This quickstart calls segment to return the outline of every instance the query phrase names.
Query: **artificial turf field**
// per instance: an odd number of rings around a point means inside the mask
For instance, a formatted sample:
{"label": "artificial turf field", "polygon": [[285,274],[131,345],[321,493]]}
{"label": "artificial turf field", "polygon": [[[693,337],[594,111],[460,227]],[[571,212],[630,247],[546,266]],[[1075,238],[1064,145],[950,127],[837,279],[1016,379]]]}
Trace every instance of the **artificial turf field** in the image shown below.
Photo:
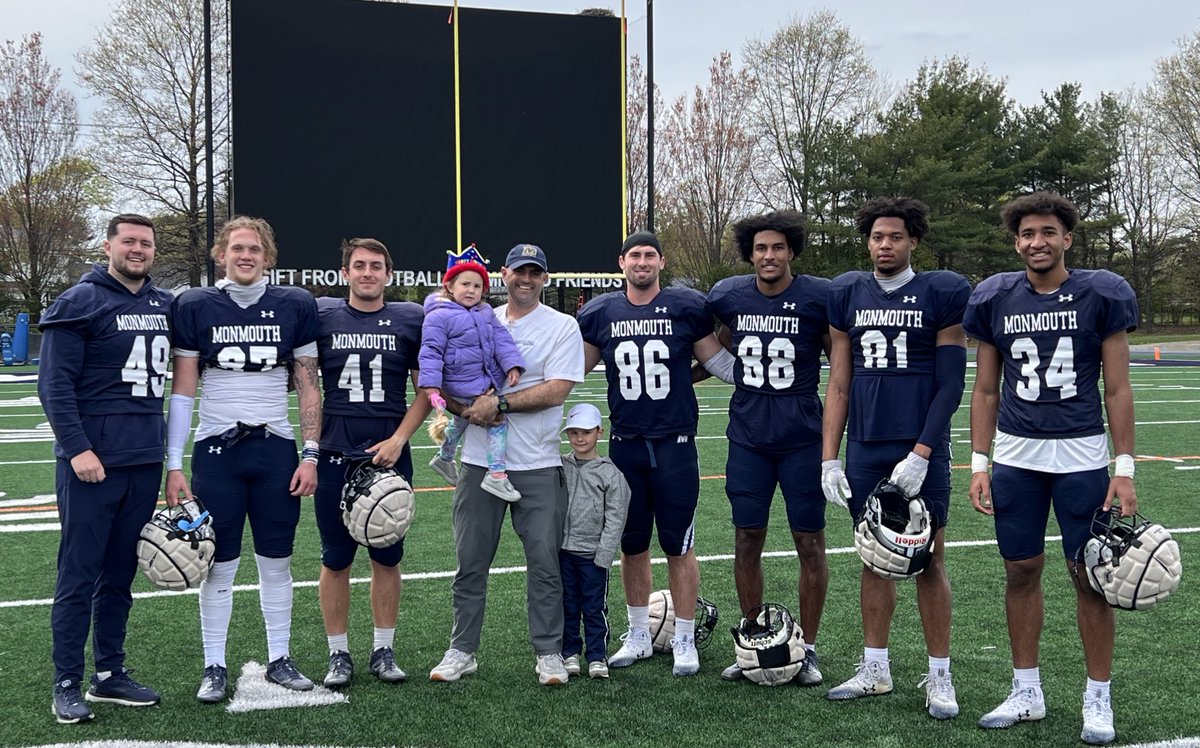
{"label": "artificial turf field", "polygon": [[[406,539],[405,582],[397,630],[396,656],[411,678],[404,685],[383,685],[366,671],[371,632],[365,555],[356,562],[349,644],[359,670],[343,704],[234,713],[193,700],[203,666],[195,595],[156,593],[139,574],[127,645],[129,668],[164,695],[162,705],[137,710],[100,703],[93,724],[56,725],[49,707],[53,674],[49,625],[57,536],[50,434],[28,369],[0,369],[0,620],[0,746],[119,740],[245,744],[372,746],[739,745],[763,741],[775,745],[860,746],[1045,746],[1078,744],[1084,666],[1060,545],[1048,543],[1046,622],[1040,657],[1049,715],[1043,721],[985,733],[974,723],[1007,695],[1011,671],[1003,607],[1003,574],[989,518],[974,513],[967,498],[967,405],[974,372],[968,369],[965,403],[952,424],[956,453],[947,563],[954,591],[952,668],[962,712],[957,719],[939,723],[925,715],[923,689],[916,687],[927,667],[912,585],[902,585],[890,644],[895,691],[891,695],[840,703],[826,701],[823,688],[726,683],[717,676],[734,656],[728,629],[738,618],[732,575],[732,531],[723,483],[729,386],[710,381],[696,386],[701,412],[699,439],[702,485],[696,525],[702,595],[719,605],[722,619],[695,678],[674,679],[669,655],[657,656],[599,682],[581,678],[559,688],[538,687],[526,631],[521,544],[506,530],[495,564],[477,673],[453,684],[430,683],[426,676],[448,645],[453,554],[449,490],[426,467],[432,448],[423,432],[414,439],[418,516]],[[1200,736],[1200,684],[1195,646],[1200,597],[1188,571],[1177,594],[1153,612],[1119,612],[1113,691],[1119,745]],[[1200,469],[1200,366],[1134,366],[1132,371],[1137,421],[1137,490],[1143,511],[1175,532],[1187,568],[1200,551],[1200,505],[1195,488]],[[830,589],[817,647],[828,687],[850,676],[861,652],[858,595],[859,562],[852,551],[849,517],[829,506]],[[306,509],[297,536],[292,654],[301,670],[317,681],[324,673],[327,651],[317,598],[319,547],[311,509]],[[265,660],[265,641],[248,541],[238,579],[228,653],[231,686],[245,662]],[[780,502],[776,502],[764,565],[767,597],[795,608],[797,564]],[[571,394],[570,402],[592,401],[605,410],[603,377],[593,374]],[[626,628],[618,570],[613,569],[609,601],[614,638]],[[655,565],[656,587],[666,587],[665,565]]]}

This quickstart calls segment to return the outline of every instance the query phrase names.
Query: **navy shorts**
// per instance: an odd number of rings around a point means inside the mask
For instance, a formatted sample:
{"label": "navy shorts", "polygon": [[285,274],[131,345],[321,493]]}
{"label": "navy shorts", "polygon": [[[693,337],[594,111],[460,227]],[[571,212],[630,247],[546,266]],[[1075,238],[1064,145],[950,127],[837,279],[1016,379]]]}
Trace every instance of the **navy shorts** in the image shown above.
{"label": "navy shorts", "polygon": [[610,458],[623,474],[630,486],[631,496],[621,547],[624,554],[635,555],[649,551],[653,528],[657,526],[659,546],[668,556],[683,556],[694,546],[694,522],[699,493],[699,464],[694,435],[679,435],[651,439],[612,437],[610,441]]}
{"label": "navy shorts", "polygon": [[[1002,558],[1009,560],[1020,560],[1041,556],[1045,550],[1045,534],[1051,504],[1061,531],[1064,555],[1069,560],[1075,560],[1079,551],[1090,537],[1095,512],[1105,501],[1110,477],[1106,467],[1088,471],[1061,474],[1030,470],[997,463],[993,465],[991,486],[997,542]],[[1107,524],[1108,516],[1103,515],[1102,521]]]}
{"label": "navy shorts", "polygon": [[[853,524],[857,525],[867,499],[881,481],[890,478],[895,466],[911,452],[914,443],[909,440],[894,441],[848,442],[846,453],[846,473],[852,495],[849,502]],[[938,528],[947,527],[951,487],[950,461],[951,457],[949,445],[947,441],[934,449],[930,458],[925,480],[920,491],[931,514],[936,518]]]}
{"label": "navy shorts", "polygon": [[192,461],[192,490],[210,512],[216,536],[215,561],[231,561],[241,555],[244,524],[249,517],[255,553],[266,558],[285,558],[292,555],[296,529],[300,516],[301,498],[290,495],[289,486],[299,462],[295,441],[270,434],[260,427],[252,431],[232,445],[219,435],[195,443]]}
{"label": "navy shorts", "polygon": [[732,519],[735,527],[745,529],[767,528],[771,505],[777,486],[782,491],[790,529],[797,532],[819,532],[825,528],[825,498],[820,485],[821,463],[821,443],[819,441],[784,454],[768,454],[729,442],[726,472],[726,492],[732,508]]}
{"label": "navy shorts", "polygon": [[[360,546],[350,535],[342,520],[341,494],[352,465],[340,451],[321,450],[318,466],[318,485],[314,498],[315,515],[320,536],[322,550],[321,557],[322,565],[334,571],[339,571],[351,565]],[[403,559],[404,543],[402,538],[394,545],[387,548],[368,548],[369,558],[382,566],[394,567]],[[410,447],[406,444],[393,468],[412,484],[413,466]]]}

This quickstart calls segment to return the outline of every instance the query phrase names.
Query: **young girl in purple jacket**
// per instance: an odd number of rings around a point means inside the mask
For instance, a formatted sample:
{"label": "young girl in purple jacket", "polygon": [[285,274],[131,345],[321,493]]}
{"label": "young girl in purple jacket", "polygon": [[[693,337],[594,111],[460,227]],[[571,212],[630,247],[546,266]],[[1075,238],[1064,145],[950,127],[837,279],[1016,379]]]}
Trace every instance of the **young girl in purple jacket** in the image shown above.
{"label": "young girl in purple jacket", "polygon": [[[487,391],[517,384],[524,362],[511,335],[496,317],[491,306],[483,298],[490,281],[482,257],[472,245],[458,255],[451,253],[441,289],[426,299],[419,362],[419,386],[428,393],[432,403],[447,396],[465,404]],[[489,468],[480,487],[506,501],[516,502],[521,496],[508,479],[505,458],[507,423],[502,416],[500,423],[488,426],[487,453]],[[453,416],[445,425],[444,437],[439,451],[430,462],[430,467],[452,485],[457,485],[458,475],[454,459],[456,449],[468,423],[463,417]]]}

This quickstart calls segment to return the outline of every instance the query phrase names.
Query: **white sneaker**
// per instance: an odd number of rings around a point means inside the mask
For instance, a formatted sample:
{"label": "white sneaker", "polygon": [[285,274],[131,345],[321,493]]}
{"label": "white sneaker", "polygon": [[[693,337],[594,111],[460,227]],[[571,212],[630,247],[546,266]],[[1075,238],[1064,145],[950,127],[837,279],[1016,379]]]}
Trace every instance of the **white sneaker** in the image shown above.
{"label": "white sneaker", "polygon": [[581,675],[580,658],[577,654],[563,658],[564,665],[565,669],[569,676],[573,677]]}
{"label": "white sneaker", "polygon": [[950,673],[940,667],[936,673],[932,672],[928,673],[918,686],[924,686],[926,690],[926,706],[930,715],[936,719],[949,719],[957,716],[959,712],[955,691]]}
{"label": "white sneaker", "polygon": [[447,650],[441,662],[430,671],[430,681],[451,682],[456,681],[463,676],[475,673],[478,667],[476,659],[473,654],[467,653],[452,648]]}
{"label": "white sneaker", "polygon": [[446,481],[450,486],[456,486],[458,481],[458,474],[457,467],[453,459],[444,459],[440,454],[436,454],[429,463],[429,467]]}
{"label": "white sneaker", "polygon": [[1085,743],[1093,745],[1104,745],[1114,740],[1116,735],[1114,724],[1114,719],[1110,701],[1094,695],[1085,693],[1082,712],[1083,716],[1083,726],[1081,736],[1081,740]]}
{"label": "white sneaker", "polygon": [[521,494],[514,487],[506,476],[502,478],[494,477],[491,473],[487,473],[479,486],[484,490],[507,502],[513,503],[517,501],[521,498]]}
{"label": "white sneaker", "polygon": [[688,636],[680,636],[671,640],[674,658],[673,671],[674,676],[688,676],[696,674],[700,667],[698,651],[695,645],[694,637]]}
{"label": "white sneaker", "polygon": [[862,660],[857,664],[855,676],[840,685],[829,690],[826,695],[829,700],[845,700],[868,696],[881,695],[889,693],[894,689],[889,668],[886,662]]}
{"label": "white sneaker", "polygon": [[593,661],[589,663],[588,672],[590,678],[595,679],[600,678],[609,679],[609,669],[607,663],[603,661]]}
{"label": "white sneaker", "polygon": [[742,669],[735,661],[735,663],[727,667],[721,672],[720,676],[723,680],[730,681],[736,681],[746,678]]}
{"label": "white sneaker", "polygon": [[1021,688],[1014,679],[1012,690],[1004,702],[979,720],[979,726],[986,729],[1006,728],[1023,721],[1035,721],[1043,719],[1047,715],[1042,690],[1033,687]]}
{"label": "white sneaker", "polygon": [[541,685],[563,685],[567,683],[569,676],[564,664],[564,660],[559,653],[538,656],[535,671]]}
{"label": "white sneaker", "polygon": [[651,657],[653,653],[652,641],[647,630],[643,629],[631,629],[620,637],[623,643],[616,653],[609,658],[609,667],[620,668],[630,666],[637,660]]}

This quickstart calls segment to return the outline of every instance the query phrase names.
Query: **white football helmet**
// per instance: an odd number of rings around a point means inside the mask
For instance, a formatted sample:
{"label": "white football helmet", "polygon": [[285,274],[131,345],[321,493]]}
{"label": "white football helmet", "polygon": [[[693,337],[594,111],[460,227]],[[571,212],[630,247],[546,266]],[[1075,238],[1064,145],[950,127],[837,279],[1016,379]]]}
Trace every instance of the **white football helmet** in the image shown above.
{"label": "white football helmet", "polygon": [[[675,632],[675,611],[671,591],[664,589],[652,593],[649,599],[650,633],[654,650],[658,652],[672,652],[672,642]],[[719,612],[715,604],[703,598],[698,597],[694,617],[695,624],[694,637],[697,648],[703,648],[707,645],[719,619]]]}
{"label": "white football helmet", "polygon": [[1178,587],[1182,572],[1180,551],[1177,543],[1162,525],[1151,522],[1136,514],[1129,518],[1112,517],[1111,524],[1106,523],[1102,512],[1098,511],[1092,525],[1092,536],[1085,544],[1081,552],[1084,572],[1091,587],[1105,598],[1110,606],[1128,610],[1148,610],[1167,598]]}
{"label": "white football helmet", "polygon": [[159,510],[143,527],[136,547],[138,564],[149,580],[159,588],[177,591],[198,587],[206,577],[215,560],[215,531],[212,526],[212,518],[197,499]]}
{"label": "white football helmet", "polygon": [[787,608],[777,603],[764,603],[741,619],[740,625],[732,630],[737,665],[746,678],[760,685],[773,686],[790,682],[799,672],[803,666],[806,655],[801,627],[794,619]]}
{"label": "white football helmet", "polygon": [[879,576],[892,580],[903,580],[921,573],[930,565],[935,545],[935,523],[922,497],[906,497],[899,488],[888,480],[880,482],[867,500],[854,535],[855,548],[864,564]]}
{"label": "white football helmet", "polygon": [[413,520],[415,504],[412,488],[404,477],[391,468],[378,468],[366,460],[357,464],[343,489],[341,503],[343,521],[352,538],[362,546],[384,548],[394,545],[404,537]]}

